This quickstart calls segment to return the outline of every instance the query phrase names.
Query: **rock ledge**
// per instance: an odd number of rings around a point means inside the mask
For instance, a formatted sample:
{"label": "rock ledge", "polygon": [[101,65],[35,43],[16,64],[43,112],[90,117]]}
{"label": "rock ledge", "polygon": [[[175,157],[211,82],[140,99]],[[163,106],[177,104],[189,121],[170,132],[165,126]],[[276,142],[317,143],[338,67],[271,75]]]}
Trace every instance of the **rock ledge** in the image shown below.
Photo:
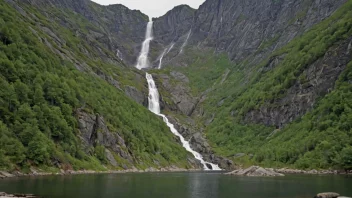
{"label": "rock ledge", "polygon": [[278,173],[274,171],[274,169],[267,168],[267,169],[257,166],[252,166],[246,169],[242,169],[236,170],[232,172],[228,173],[225,174],[230,175],[248,176],[267,176],[271,177],[280,176],[284,176],[284,174]]}
{"label": "rock ledge", "polygon": [[31,194],[7,194],[3,192],[0,192],[0,198],[38,198],[40,197],[35,196]]}

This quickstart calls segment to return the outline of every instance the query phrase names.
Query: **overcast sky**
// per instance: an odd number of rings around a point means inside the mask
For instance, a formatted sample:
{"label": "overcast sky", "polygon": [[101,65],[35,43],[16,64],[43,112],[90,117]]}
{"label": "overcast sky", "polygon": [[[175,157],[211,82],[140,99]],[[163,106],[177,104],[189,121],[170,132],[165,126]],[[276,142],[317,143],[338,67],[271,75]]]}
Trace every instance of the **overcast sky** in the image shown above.
{"label": "overcast sky", "polygon": [[93,1],[103,5],[116,4],[122,4],[130,8],[131,9],[141,10],[142,12],[146,14],[150,17],[158,17],[163,15],[174,7],[178,5],[185,4],[187,4],[194,8],[198,8],[205,0],[93,0]]}

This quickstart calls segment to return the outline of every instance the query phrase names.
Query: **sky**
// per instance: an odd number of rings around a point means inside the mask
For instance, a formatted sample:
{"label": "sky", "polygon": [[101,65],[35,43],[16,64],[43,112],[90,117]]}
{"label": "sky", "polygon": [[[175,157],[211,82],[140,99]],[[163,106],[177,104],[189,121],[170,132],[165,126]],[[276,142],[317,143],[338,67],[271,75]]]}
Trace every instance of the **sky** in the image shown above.
{"label": "sky", "polygon": [[100,4],[104,5],[115,4],[122,4],[126,6],[131,9],[141,10],[144,14],[146,14],[150,17],[158,17],[163,15],[168,11],[175,7],[175,6],[183,4],[187,4],[192,7],[197,9],[205,0],[91,0],[93,1]]}

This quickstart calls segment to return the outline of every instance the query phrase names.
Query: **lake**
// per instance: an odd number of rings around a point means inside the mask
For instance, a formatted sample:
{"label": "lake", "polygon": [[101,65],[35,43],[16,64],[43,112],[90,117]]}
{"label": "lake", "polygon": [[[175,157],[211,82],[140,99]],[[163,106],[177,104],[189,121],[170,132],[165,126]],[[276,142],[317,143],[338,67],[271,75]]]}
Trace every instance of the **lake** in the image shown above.
{"label": "lake", "polygon": [[60,176],[26,177],[0,180],[0,192],[15,193],[30,193],[49,198],[150,198],[227,198],[231,197],[236,198],[311,198],[319,192],[331,191],[340,193],[341,195],[352,196],[352,176],[336,175],[319,176],[313,175],[290,175],[283,177],[244,177],[224,175],[220,173],[208,172],[190,172],[188,173],[137,173],[115,174],[78,175]]}

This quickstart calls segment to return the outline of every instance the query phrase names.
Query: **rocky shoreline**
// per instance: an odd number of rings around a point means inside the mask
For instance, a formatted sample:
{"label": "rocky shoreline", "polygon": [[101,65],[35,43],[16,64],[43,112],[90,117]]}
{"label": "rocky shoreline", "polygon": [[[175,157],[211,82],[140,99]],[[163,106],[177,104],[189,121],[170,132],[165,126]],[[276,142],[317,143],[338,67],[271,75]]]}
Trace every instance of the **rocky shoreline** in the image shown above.
{"label": "rocky shoreline", "polygon": [[321,193],[317,194],[314,198],[349,198],[351,197],[340,196],[340,194],[333,192],[324,192],[326,193]]}
{"label": "rocky shoreline", "polygon": [[[97,171],[87,170],[80,170],[76,171],[72,170],[60,170],[60,172],[54,173],[50,173],[42,171],[38,169],[32,168],[30,169],[30,173],[23,173],[19,171],[8,172],[6,171],[0,171],[0,179],[11,178],[15,177],[36,176],[64,175],[70,175],[93,174],[111,174],[132,173],[136,173],[169,172],[184,172],[201,171],[201,169],[186,169],[175,167],[167,167],[158,169],[154,168],[150,168],[143,170],[136,169],[118,170]],[[352,174],[352,171],[347,172],[343,171],[333,170],[303,170],[284,168],[277,169],[275,168],[264,168],[257,166],[252,166],[246,169],[237,169],[231,172],[226,173],[224,174],[233,175],[256,176],[282,176],[286,174],[296,174],[319,175],[335,175],[342,174],[340,175]]]}
{"label": "rocky shoreline", "polygon": [[286,174],[300,174],[317,175],[329,175],[346,174],[352,174],[352,171],[347,171],[349,172],[337,170],[314,170],[316,169],[306,171],[306,170],[291,169],[287,168],[282,168],[280,169],[274,169],[274,171],[279,173]]}
{"label": "rocky shoreline", "polygon": [[9,194],[2,192],[0,192],[0,198],[40,198],[36,196],[31,194]]}
{"label": "rocky shoreline", "polygon": [[0,171],[0,179],[19,177],[34,176],[40,176],[65,175],[74,175],[95,174],[113,174],[134,173],[151,173],[156,172],[154,173],[161,172],[183,172],[202,171],[199,169],[186,169],[174,167],[169,167],[165,168],[162,168],[158,169],[154,168],[150,168],[143,170],[134,169],[120,170],[97,171],[87,170],[81,170],[77,171],[71,170],[63,171],[65,170],[60,170],[60,172],[55,173],[51,173],[45,172],[32,168],[30,173],[24,173],[17,171],[12,172]]}
{"label": "rocky shoreline", "polygon": [[279,176],[283,176],[286,174],[297,174],[318,175],[328,175],[347,174],[352,174],[351,170],[349,172],[334,170],[310,170],[308,171],[295,169],[283,168],[279,169],[271,168],[264,168],[257,166],[251,166],[251,167],[244,169],[238,169],[231,172],[225,173],[227,175],[250,176],[274,176],[272,177]]}
{"label": "rocky shoreline", "polygon": [[260,176],[260,177],[265,176],[273,177],[280,176],[284,176],[286,175],[277,172],[273,169],[268,168],[264,168],[257,166],[252,166],[246,169],[241,169],[237,170],[227,173],[224,174],[229,175],[246,176],[255,176],[253,177]]}

